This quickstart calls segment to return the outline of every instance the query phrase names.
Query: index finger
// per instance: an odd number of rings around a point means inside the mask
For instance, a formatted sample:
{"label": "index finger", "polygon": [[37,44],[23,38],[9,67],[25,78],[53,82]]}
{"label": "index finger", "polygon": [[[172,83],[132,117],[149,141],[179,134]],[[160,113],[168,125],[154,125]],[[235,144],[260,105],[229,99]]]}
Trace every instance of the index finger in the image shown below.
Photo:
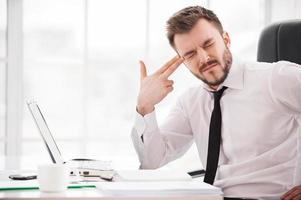
{"label": "index finger", "polygon": [[295,187],[291,189],[282,196],[282,198],[284,198],[290,195],[298,189],[298,187]]}
{"label": "index finger", "polygon": [[166,63],[160,68],[154,73],[156,74],[161,74],[167,69],[180,58],[178,55],[174,57]]}
{"label": "index finger", "polygon": [[174,63],[163,72],[162,75],[163,77],[167,78],[181,65],[183,61],[183,58],[182,57],[180,58]]}

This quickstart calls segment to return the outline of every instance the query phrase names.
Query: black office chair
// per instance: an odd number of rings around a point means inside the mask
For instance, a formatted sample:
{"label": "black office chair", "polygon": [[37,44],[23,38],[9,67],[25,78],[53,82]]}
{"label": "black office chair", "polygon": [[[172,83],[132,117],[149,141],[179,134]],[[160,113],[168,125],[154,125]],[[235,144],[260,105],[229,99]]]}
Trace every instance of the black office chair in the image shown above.
{"label": "black office chair", "polygon": [[261,62],[276,62],[280,60],[284,60],[296,63],[301,64],[301,19],[297,20],[283,21],[267,26],[262,32],[259,39],[257,55],[257,60]]}

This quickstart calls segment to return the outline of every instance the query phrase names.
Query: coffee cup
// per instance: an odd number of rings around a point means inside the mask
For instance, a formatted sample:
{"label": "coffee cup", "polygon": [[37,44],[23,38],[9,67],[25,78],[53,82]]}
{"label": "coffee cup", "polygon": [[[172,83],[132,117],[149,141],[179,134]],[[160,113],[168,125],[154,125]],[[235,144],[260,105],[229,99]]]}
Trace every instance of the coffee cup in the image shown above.
{"label": "coffee cup", "polygon": [[66,165],[62,164],[45,164],[47,165],[42,165],[38,166],[38,175],[37,177],[39,185],[39,188],[41,192],[63,192],[67,189],[69,181],[69,169]]}

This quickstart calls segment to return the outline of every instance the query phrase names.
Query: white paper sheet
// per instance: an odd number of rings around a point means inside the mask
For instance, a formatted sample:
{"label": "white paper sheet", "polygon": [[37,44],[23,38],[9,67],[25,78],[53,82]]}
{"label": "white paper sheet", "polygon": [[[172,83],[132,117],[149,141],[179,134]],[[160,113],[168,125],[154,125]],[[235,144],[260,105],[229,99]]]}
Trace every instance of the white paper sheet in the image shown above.
{"label": "white paper sheet", "polygon": [[95,184],[97,188],[101,190],[105,193],[113,194],[132,195],[163,195],[161,194],[177,195],[181,194],[186,195],[222,195],[221,189],[205,183],[201,181],[170,181],[144,182],[138,181],[140,182],[103,182]]}
{"label": "white paper sheet", "polygon": [[117,173],[121,181],[191,181],[192,179],[190,175],[185,172],[181,171],[167,170],[125,170],[121,171],[117,171]]}

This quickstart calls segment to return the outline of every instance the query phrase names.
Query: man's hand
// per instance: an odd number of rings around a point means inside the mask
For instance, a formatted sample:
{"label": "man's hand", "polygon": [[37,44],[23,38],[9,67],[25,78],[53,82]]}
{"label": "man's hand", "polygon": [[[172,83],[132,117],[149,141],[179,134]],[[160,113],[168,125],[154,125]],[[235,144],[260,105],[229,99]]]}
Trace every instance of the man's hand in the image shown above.
{"label": "man's hand", "polygon": [[301,185],[297,186],[296,186],[284,194],[281,198],[283,200],[301,200]]}
{"label": "man's hand", "polygon": [[162,100],[169,93],[173,90],[173,81],[167,79],[178,67],[183,61],[183,58],[176,56],[155,72],[154,74],[147,76],[147,72],[145,64],[140,60],[140,89],[137,102],[137,112],[144,116],[154,110],[154,106]]}

